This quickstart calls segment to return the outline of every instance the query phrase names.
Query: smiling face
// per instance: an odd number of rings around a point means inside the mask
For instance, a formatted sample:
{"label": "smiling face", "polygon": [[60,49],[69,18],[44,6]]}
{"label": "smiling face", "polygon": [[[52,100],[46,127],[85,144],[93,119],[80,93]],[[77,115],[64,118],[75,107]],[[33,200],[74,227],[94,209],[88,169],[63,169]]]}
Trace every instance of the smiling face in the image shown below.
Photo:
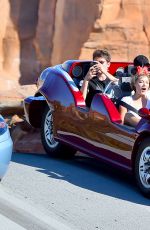
{"label": "smiling face", "polygon": [[135,86],[134,84],[136,90],[136,94],[141,95],[141,96],[146,95],[146,94],[149,89],[149,77],[146,75],[140,75],[142,76],[138,76],[135,82]]}

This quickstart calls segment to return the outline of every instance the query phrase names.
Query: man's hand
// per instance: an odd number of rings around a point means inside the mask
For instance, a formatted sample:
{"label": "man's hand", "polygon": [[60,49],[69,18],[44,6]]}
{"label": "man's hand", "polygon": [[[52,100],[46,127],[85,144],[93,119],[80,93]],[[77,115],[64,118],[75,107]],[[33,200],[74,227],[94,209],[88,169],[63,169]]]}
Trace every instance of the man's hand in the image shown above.
{"label": "man's hand", "polygon": [[102,64],[99,62],[95,65],[95,69],[97,70],[97,73],[102,74],[103,74],[111,81],[116,83],[117,84],[118,83],[118,79],[112,75],[108,72],[106,67]]}
{"label": "man's hand", "polygon": [[86,81],[90,81],[91,79],[97,75],[98,71],[98,68],[96,63],[94,66],[93,64],[93,66],[89,68],[89,70],[86,75],[85,78]]}
{"label": "man's hand", "polygon": [[99,62],[95,65],[95,67],[97,70],[97,72],[101,74],[102,73],[104,73],[106,75],[107,74],[107,70],[105,66]]}
{"label": "man's hand", "polygon": [[98,72],[97,65],[98,64],[94,65],[93,66],[89,68],[89,70],[86,75],[83,81],[83,83],[80,90],[82,93],[85,100],[87,95],[88,89],[88,85],[90,80],[97,75]]}

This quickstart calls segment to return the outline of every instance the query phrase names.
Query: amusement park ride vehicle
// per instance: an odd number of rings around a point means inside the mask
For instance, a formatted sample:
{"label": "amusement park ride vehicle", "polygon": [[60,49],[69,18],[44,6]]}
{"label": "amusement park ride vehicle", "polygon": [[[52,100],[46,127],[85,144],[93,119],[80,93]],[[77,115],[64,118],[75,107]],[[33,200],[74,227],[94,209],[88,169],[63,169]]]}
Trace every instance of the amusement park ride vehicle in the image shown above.
{"label": "amusement park ride vehicle", "polygon": [[114,75],[119,78],[119,85],[114,85],[111,81],[106,88],[104,93],[97,93],[92,100],[90,107],[87,107],[84,99],[79,89],[82,82],[93,61],[69,60],[61,64],[47,68],[41,74],[38,79],[38,89],[34,96],[27,97],[24,101],[24,108],[27,121],[34,127],[37,127],[41,128],[41,136],[43,145],[48,155],[55,157],[60,157],[64,158],[73,156],[77,150],[96,158],[131,172],[135,177],[135,179],[140,190],[145,196],[150,197],[150,111],[144,108],[140,109],[139,114],[141,117],[139,124],[135,128],[122,124],[119,112],[117,108],[116,101],[123,96],[131,93],[132,92],[127,90],[131,76],[131,72],[134,67],[133,67],[132,63],[118,62],[112,62],[109,71]]}

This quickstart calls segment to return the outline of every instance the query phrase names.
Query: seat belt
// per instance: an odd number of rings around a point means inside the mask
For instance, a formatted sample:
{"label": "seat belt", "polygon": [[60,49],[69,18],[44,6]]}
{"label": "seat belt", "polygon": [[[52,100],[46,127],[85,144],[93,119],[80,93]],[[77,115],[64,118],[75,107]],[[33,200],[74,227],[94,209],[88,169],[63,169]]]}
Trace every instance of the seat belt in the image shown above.
{"label": "seat belt", "polygon": [[129,110],[130,110],[136,113],[137,114],[138,114],[138,110],[133,107],[125,102],[124,101],[120,101],[119,104],[120,105],[122,105],[123,106]]}

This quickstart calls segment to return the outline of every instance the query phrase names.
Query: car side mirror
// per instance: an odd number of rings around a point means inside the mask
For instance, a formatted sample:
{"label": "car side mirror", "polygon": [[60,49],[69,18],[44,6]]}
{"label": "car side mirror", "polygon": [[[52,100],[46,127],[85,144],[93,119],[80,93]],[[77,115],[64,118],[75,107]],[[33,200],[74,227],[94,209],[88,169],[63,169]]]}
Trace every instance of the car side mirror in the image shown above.
{"label": "car side mirror", "polygon": [[150,119],[150,110],[146,108],[142,108],[138,110],[139,117],[140,115],[141,117],[146,119]]}

